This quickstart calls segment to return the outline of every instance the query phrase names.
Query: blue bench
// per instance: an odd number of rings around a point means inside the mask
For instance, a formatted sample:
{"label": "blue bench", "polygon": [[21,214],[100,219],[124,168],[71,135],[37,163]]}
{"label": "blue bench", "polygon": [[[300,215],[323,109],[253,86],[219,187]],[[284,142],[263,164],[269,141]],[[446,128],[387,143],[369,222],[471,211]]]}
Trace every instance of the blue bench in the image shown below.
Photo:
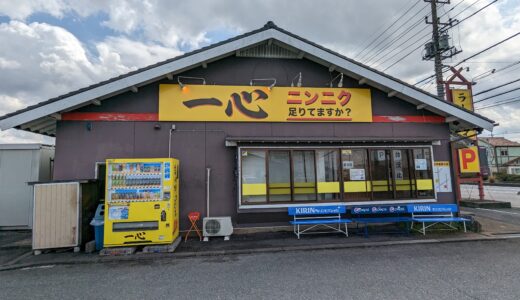
{"label": "blue bench", "polygon": [[[452,225],[453,222],[462,222],[464,227],[464,232],[466,232],[466,222],[472,221],[468,218],[458,217],[454,214],[458,212],[458,206],[455,204],[412,204],[407,206],[408,212],[412,213],[412,229],[420,232],[425,236],[426,229],[437,224],[442,224],[447,226],[453,229],[458,229]],[[422,227],[418,229],[413,228],[414,223],[422,223]],[[429,225],[425,225],[427,222]]]}
{"label": "blue bench", "polygon": [[[346,213],[346,207],[341,205],[335,206],[312,206],[290,207],[288,209],[288,215],[293,216],[293,220],[289,223],[293,225],[293,230],[299,239],[301,234],[309,234],[322,233],[339,232],[345,234],[348,238],[348,231],[347,224],[351,222],[351,220],[342,218],[340,215]],[[309,231],[317,226],[321,226],[330,229],[329,231]],[[300,227],[304,225],[310,225],[310,226],[301,231]],[[342,224],[344,224],[344,231],[342,228]]]}
{"label": "blue bench", "polygon": [[[408,214],[406,206],[402,205],[374,205],[372,206],[354,206],[350,208],[352,217],[352,221],[356,223],[356,227],[360,224],[364,224],[364,236],[368,238],[368,224],[379,223],[406,223],[406,233],[409,233],[409,225],[412,221],[411,217],[405,215]],[[381,215],[375,217],[373,215]],[[371,214],[372,216],[366,217]]]}

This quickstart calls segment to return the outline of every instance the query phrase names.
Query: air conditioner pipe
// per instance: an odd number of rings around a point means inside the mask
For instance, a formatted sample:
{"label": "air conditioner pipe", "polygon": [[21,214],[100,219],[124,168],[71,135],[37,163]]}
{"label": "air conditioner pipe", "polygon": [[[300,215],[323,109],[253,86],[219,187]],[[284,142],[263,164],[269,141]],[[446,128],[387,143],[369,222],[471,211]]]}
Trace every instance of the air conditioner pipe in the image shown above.
{"label": "air conditioner pipe", "polygon": [[207,173],[206,190],[206,216],[209,217],[210,215],[210,203],[209,205],[210,197],[210,180],[211,168],[207,168]]}

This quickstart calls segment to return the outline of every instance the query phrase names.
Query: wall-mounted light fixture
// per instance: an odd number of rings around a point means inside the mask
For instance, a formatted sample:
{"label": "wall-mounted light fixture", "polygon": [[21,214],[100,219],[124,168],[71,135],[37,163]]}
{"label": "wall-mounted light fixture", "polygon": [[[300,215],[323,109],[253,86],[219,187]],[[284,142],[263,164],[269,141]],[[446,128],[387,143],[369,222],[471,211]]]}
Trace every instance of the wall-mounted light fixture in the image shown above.
{"label": "wall-mounted light fixture", "polygon": [[297,87],[301,87],[302,85],[302,74],[300,71],[291,81],[291,87],[294,87],[294,81],[298,76],[298,80],[296,85]]}
{"label": "wall-mounted light fixture", "polygon": [[177,79],[179,85],[181,89],[187,84],[186,82],[182,82],[181,79],[183,79],[189,81],[197,80],[201,80],[203,85],[207,84],[206,83],[205,79],[201,77],[197,77],[183,76],[178,76]]}
{"label": "wall-mounted light fixture", "polygon": [[256,85],[255,84],[255,82],[265,82],[267,81],[272,83],[268,86],[269,91],[270,90],[275,86],[277,81],[276,78],[264,78],[262,79],[251,79],[250,82],[250,86]]}
{"label": "wall-mounted light fixture", "polygon": [[338,88],[342,88],[343,86],[343,79],[344,75],[345,74],[341,73],[336,76],[329,82],[329,85],[332,89],[333,85],[333,82],[339,77],[340,79],[337,85]]}

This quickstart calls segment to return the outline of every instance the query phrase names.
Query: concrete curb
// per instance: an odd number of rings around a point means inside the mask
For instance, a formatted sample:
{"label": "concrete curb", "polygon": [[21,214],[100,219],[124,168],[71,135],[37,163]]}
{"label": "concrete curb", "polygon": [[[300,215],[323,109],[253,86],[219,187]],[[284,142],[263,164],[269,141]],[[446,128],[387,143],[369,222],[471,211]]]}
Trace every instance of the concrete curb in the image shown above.
{"label": "concrete curb", "polygon": [[46,266],[63,265],[95,264],[104,263],[129,262],[142,262],[166,259],[218,256],[248,254],[268,253],[298,251],[306,251],[327,250],[357,248],[365,248],[395,246],[408,245],[448,243],[489,241],[504,240],[520,238],[520,235],[504,235],[498,236],[484,235],[482,237],[456,238],[395,241],[373,242],[369,242],[350,244],[330,244],[314,245],[292,246],[270,247],[251,249],[219,250],[195,252],[165,253],[146,253],[127,256],[102,257],[98,256],[94,258],[84,258],[76,260],[51,260],[33,263],[25,263],[6,265],[0,266],[0,272],[5,271]]}
{"label": "concrete curb", "polygon": [[[500,182],[498,183],[484,183],[484,186],[488,186],[509,187],[520,187],[520,182]],[[475,183],[464,183],[464,185],[478,185]]]}

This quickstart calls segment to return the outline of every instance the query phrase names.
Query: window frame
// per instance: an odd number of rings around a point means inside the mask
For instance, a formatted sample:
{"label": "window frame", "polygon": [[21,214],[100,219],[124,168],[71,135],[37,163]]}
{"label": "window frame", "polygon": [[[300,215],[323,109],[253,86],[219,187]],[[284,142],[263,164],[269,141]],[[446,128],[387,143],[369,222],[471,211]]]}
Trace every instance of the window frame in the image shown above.
{"label": "window frame", "polygon": [[[238,172],[237,205],[239,210],[245,209],[266,208],[282,208],[294,206],[299,206],[307,204],[316,206],[333,204],[348,205],[368,205],[391,204],[420,203],[428,203],[437,202],[438,199],[433,169],[434,163],[433,145],[423,144],[421,145],[382,145],[364,146],[360,145],[342,146],[278,146],[274,145],[264,146],[249,146],[243,145],[237,147],[238,167]],[[367,149],[367,162],[369,175],[371,181],[371,171],[370,158],[368,154],[368,150],[373,149],[390,150],[390,158],[392,159],[393,154],[391,150],[396,149],[403,149],[428,148],[430,152],[431,166],[430,172],[431,176],[433,191],[433,197],[427,198],[418,198],[408,200],[402,199],[390,199],[351,201],[345,201],[343,182],[341,150],[346,149],[357,149]],[[293,185],[293,166],[292,150],[314,150],[314,158],[315,174],[317,171],[316,154],[316,150],[333,150],[338,151],[339,158],[338,177],[340,181],[340,199],[336,200],[321,200],[317,199],[312,201],[293,201],[292,193]],[[245,150],[262,150],[266,151],[266,202],[259,204],[242,204],[242,172],[241,153]],[[291,181],[291,202],[270,202],[268,198],[268,188],[269,173],[268,160],[269,150],[288,150],[290,153],[289,157],[291,169],[290,171]],[[317,176],[315,176],[316,188],[317,195]],[[413,196],[417,197],[417,188]],[[412,172],[414,177],[416,172]],[[415,168],[414,165],[409,168]]]}

